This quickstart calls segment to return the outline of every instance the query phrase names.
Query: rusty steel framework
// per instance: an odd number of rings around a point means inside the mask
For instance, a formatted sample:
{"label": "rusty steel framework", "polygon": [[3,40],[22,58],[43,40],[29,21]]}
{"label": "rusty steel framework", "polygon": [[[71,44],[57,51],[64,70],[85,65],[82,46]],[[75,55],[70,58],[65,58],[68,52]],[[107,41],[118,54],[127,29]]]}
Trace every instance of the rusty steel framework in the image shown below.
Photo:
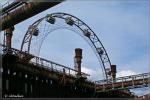
{"label": "rusty steel framework", "polygon": [[[104,80],[96,81],[95,84],[95,88],[96,92],[110,90],[119,90],[150,86],[149,85],[149,83],[150,73],[145,73],[137,75],[128,76],[116,78],[116,66],[111,64],[110,60],[106,51],[103,45],[98,37],[87,24],[86,24],[78,18],[72,15],[65,13],[52,13],[38,20],[31,25],[28,29],[24,37],[21,47],[21,51],[13,48],[11,48],[11,37],[8,36],[8,41],[7,46],[1,45],[0,43],[0,46],[2,46],[5,48],[4,53],[6,52],[19,57],[19,61],[27,62],[27,63],[42,67],[43,68],[50,71],[55,71],[61,73],[65,76],[66,75],[74,77],[77,77],[77,74],[81,74],[82,77],[87,78],[88,74],[81,72],[79,72],[76,70],[65,66],[45,59],[31,54],[30,50],[32,49],[32,43],[35,38],[36,37],[41,36],[42,32],[41,30],[43,30],[47,33],[42,36],[41,41],[39,49],[40,49],[43,42],[47,35],[55,30],[65,28],[74,31],[80,35],[87,41],[94,51],[96,55],[97,56],[104,75],[106,79]],[[6,30],[6,33],[10,33],[12,32],[10,29],[11,27],[20,22],[40,12],[60,3],[60,2],[13,2],[13,3],[6,7],[2,9],[2,13],[0,17],[0,26],[2,26],[2,30]],[[55,23],[60,19],[62,20],[64,24],[55,25]],[[44,27],[48,24],[55,26],[51,28],[49,25],[47,29]],[[60,0],[61,2],[64,1],[65,0]],[[46,22],[47,24],[42,24]],[[6,50],[6,47],[7,47],[8,50]],[[81,67],[80,64],[79,67]]]}
{"label": "rusty steel framework", "polygon": [[[32,43],[32,41],[36,38],[34,37],[38,38],[35,40],[41,39],[40,45],[42,45],[42,43],[46,36],[50,33],[55,30],[65,28],[74,31],[83,37],[90,45],[94,51],[96,55],[97,56],[100,63],[100,65],[102,68],[103,74],[105,79],[111,79],[111,63],[107,53],[103,45],[98,37],[87,24],[86,24],[78,18],[72,15],[65,13],[51,13],[53,14],[48,14],[48,15],[38,20],[31,25],[28,29],[24,37],[21,47],[21,51],[26,51],[27,53],[31,53],[30,50],[34,47],[31,47]],[[62,20],[63,23],[59,24],[60,25],[55,25],[55,24],[57,21],[58,20]],[[42,37],[41,34],[44,34],[44,36]],[[38,39],[41,35],[42,38],[39,38]],[[50,30],[49,31],[45,31],[46,30]],[[41,30],[45,30],[43,31]],[[49,26],[50,25],[52,26]],[[39,48],[40,50],[40,47]]]}
{"label": "rusty steel framework", "polygon": [[60,3],[64,1],[65,0],[54,1],[56,2],[52,1],[54,2],[36,2],[36,0],[32,0],[32,2],[29,0],[23,1],[25,0],[21,1],[17,1],[17,0],[13,2],[7,6],[3,8],[2,9],[0,12],[1,13],[0,20],[0,26],[3,26],[1,27],[2,29],[0,30],[4,30],[17,24],[27,19],[28,18],[29,18],[43,11]]}
{"label": "rusty steel framework", "polygon": [[[15,56],[19,57],[19,61],[22,62],[27,62],[36,66],[40,66],[46,69],[51,71],[52,70],[58,72],[63,73],[65,69],[65,74],[71,76],[75,77],[78,72],[77,70],[71,68],[57,63],[52,61],[47,60],[43,58],[35,56],[26,52],[23,52],[19,50],[14,48],[10,48],[11,54],[13,55],[17,55]],[[3,50],[4,54],[5,54],[9,53],[6,51],[7,46],[6,46],[2,44],[0,44],[0,47],[1,45],[4,49]],[[89,75],[90,77],[90,75],[83,72],[81,72],[81,76],[87,78]]]}
{"label": "rusty steel framework", "polygon": [[[115,90],[116,88],[116,90],[131,89],[135,88],[146,87],[150,86],[150,72],[146,73],[144,73],[135,75],[120,77],[116,78],[115,81],[111,82],[113,83],[108,83],[107,84],[108,80],[102,80],[96,81],[95,82],[96,90],[99,91],[111,90]],[[113,80],[109,80],[109,81],[111,81]]]}

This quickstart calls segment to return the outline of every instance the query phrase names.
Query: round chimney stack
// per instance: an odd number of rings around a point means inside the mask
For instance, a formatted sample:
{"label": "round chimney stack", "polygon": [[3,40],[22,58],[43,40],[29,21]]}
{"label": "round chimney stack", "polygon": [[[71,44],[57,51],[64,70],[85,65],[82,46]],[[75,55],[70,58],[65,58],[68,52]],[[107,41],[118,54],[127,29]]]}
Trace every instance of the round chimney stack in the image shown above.
{"label": "round chimney stack", "polygon": [[80,48],[76,48],[75,51],[75,59],[74,57],[75,61],[75,68],[77,71],[77,75],[81,75],[81,65],[82,53],[82,49]]}

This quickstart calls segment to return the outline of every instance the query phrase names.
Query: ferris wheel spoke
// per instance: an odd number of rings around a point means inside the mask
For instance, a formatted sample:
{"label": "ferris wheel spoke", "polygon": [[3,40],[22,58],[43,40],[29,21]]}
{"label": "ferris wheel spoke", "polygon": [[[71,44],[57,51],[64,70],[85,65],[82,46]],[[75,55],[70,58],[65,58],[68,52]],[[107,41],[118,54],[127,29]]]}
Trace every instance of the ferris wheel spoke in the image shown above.
{"label": "ferris wheel spoke", "polygon": [[[100,64],[100,65],[102,68],[103,73],[105,74],[105,79],[110,78],[110,76],[108,73],[108,68],[110,72],[111,63],[109,59],[108,55],[103,45],[96,34],[92,31],[90,27],[78,18],[72,15],[64,13],[51,13],[53,14],[48,14],[48,15],[38,20],[31,25],[28,29],[28,30],[25,35],[22,43],[21,50],[22,51],[23,51],[27,48],[24,46],[27,46],[28,50],[27,52],[30,53],[30,50],[33,49],[37,49],[39,53],[41,47],[44,40],[47,36],[49,34],[54,31],[58,29],[68,29],[73,31],[83,37],[88,43],[96,55]],[[36,48],[33,48],[32,45],[35,46],[36,43]]]}

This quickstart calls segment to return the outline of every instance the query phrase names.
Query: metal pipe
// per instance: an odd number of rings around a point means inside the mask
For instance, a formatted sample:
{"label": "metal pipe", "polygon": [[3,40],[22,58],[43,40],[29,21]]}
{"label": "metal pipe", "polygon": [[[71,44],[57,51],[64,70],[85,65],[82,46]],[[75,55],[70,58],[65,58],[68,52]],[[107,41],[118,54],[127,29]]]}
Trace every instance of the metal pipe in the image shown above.
{"label": "metal pipe", "polygon": [[12,3],[7,6],[3,8],[2,9],[2,15],[4,15],[6,13],[10,13],[8,12],[16,8],[24,3],[25,2],[14,2]]}
{"label": "metal pipe", "polygon": [[58,2],[29,2],[24,5],[20,5],[23,7],[19,7],[14,10],[6,15],[2,16],[0,19],[0,26],[2,26],[2,29],[0,30],[4,30],[21,22],[41,12],[60,3],[65,0],[62,0]]}

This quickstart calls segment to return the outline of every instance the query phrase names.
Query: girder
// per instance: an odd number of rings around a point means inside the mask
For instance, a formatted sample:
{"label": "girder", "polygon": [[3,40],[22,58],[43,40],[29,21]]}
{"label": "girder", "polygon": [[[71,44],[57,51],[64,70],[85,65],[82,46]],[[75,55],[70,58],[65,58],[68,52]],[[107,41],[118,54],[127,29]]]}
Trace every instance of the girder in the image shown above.
{"label": "girder", "polygon": [[2,26],[2,29],[0,30],[4,30],[21,22],[41,12],[60,3],[65,0],[60,0],[57,2],[21,2],[23,3],[19,2],[14,2],[10,5],[6,6],[3,10],[2,8],[2,13],[0,19],[0,26]]}
{"label": "girder", "polygon": [[[146,73],[144,73],[135,75],[120,77],[119,77],[114,80],[103,80],[95,81],[96,92],[97,91],[101,91],[112,90],[116,90],[114,89],[119,90],[128,89],[137,88],[150,86],[150,72]],[[111,83],[106,83],[109,81]]]}

